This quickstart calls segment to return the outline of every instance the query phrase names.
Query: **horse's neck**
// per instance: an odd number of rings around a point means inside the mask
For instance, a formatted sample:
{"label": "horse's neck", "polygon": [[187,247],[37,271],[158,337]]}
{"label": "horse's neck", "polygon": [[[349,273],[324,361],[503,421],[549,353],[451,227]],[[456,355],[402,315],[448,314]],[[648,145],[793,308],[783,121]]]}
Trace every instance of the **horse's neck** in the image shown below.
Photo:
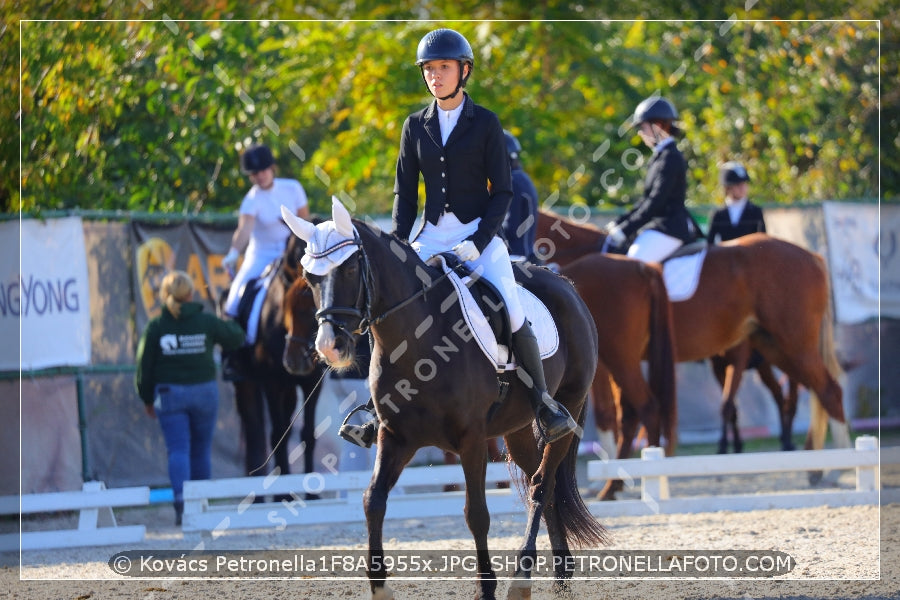
{"label": "horse's neck", "polygon": [[[411,332],[427,325],[431,331],[444,326],[441,305],[454,290],[449,283],[428,289],[442,274],[424,264],[411,250],[403,261],[379,238],[378,243],[366,248],[373,289],[371,295],[370,318],[377,320],[384,315],[384,322],[373,326],[376,342],[381,341],[384,347],[394,349],[400,341],[408,343],[419,336],[410,336]],[[417,298],[401,308],[395,308],[418,294]],[[431,281],[421,279],[426,272]]]}
{"label": "horse's neck", "polygon": [[606,237],[605,233],[597,229],[583,225],[574,224],[572,228],[576,235],[573,235],[570,246],[575,247],[600,247],[604,241]]}

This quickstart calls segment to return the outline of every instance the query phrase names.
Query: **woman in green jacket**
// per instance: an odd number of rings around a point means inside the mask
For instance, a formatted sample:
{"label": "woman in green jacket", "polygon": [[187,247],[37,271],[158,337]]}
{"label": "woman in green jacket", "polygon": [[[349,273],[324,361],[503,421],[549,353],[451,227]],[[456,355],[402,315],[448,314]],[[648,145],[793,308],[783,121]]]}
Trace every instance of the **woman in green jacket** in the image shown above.
{"label": "woman in green jacket", "polygon": [[137,348],[135,386],[149,416],[158,418],[166,444],[169,474],[173,491],[177,525],[181,524],[183,508],[183,485],[185,480],[208,479],[211,474],[211,447],[219,401],[213,350],[216,343],[226,350],[238,348],[244,341],[245,333],[237,323],[220,319],[214,315],[204,312],[201,304],[193,301],[194,287],[190,276],[182,271],[172,271],[164,277],[160,290],[160,298],[163,305],[161,315],[150,321],[142,335]]}

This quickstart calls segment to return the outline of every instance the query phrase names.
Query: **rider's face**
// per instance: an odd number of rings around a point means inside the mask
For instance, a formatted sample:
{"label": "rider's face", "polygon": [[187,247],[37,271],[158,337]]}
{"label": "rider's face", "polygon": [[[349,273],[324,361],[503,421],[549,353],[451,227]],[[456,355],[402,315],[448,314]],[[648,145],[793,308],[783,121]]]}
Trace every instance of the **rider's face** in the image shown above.
{"label": "rider's face", "polygon": [[429,91],[436,97],[444,97],[451,93],[455,90],[460,78],[460,65],[458,61],[452,60],[433,60],[423,64],[422,68],[424,78],[428,86]]}
{"label": "rider's face", "polygon": [[749,187],[747,182],[740,182],[738,183],[726,185],[726,197],[733,198],[731,199],[739,200],[747,196]]}
{"label": "rider's face", "polygon": [[642,140],[648,147],[653,148],[664,138],[664,132],[658,125],[645,121],[640,124],[638,133]]}
{"label": "rider's face", "polygon": [[265,190],[271,188],[274,180],[274,171],[270,166],[269,168],[250,174],[249,177],[250,181],[254,184]]}

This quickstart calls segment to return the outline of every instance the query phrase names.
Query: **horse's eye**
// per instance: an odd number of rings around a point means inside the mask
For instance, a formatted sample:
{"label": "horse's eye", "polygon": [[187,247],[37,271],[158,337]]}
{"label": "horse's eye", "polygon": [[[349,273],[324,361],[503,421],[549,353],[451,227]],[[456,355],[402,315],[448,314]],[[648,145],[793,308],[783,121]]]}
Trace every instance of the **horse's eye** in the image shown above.
{"label": "horse's eye", "polygon": [[360,269],[360,265],[358,260],[354,260],[346,262],[346,269],[345,273],[349,275],[353,275],[353,276],[357,275]]}

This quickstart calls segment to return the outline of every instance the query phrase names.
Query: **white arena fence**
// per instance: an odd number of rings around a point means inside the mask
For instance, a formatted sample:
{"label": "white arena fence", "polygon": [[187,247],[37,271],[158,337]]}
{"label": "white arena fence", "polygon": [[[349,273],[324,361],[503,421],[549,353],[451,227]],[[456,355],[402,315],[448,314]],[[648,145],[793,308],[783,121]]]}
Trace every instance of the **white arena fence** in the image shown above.
{"label": "white arena fence", "polygon": [[0,550],[28,550],[97,545],[126,544],[143,541],[145,535],[145,525],[118,526],[112,509],[116,507],[149,505],[150,490],[147,486],[107,489],[103,482],[91,481],[84,483],[81,491],[74,491],[21,495],[0,496],[0,515],[51,513],[69,511],[79,511],[78,525],[76,529],[44,531],[23,531],[0,535]]}
{"label": "white arena fence", "polygon": [[[640,479],[641,499],[587,502],[592,513],[599,517],[751,510],[821,506],[849,506],[900,501],[898,490],[880,491],[879,464],[900,464],[900,446],[879,450],[875,436],[859,436],[854,448],[806,451],[665,457],[660,448],[644,448],[640,459],[592,460],[587,463],[588,482],[596,488],[610,478],[620,478],[631,484]],[[339,473],[276,475],[185,482],[185,508],[182,528],[186,538],[199,539],[235,530],[346,522],[365,522],[361,498],[372,476],[368,470]],[[52,531],[29,531],[0,535],[0,550],[53,548],[137,543],[145,539],[145,525],[117,526],[113,508],[149,504],[149,487],[107,488],[102,482],[86,482],[80,491],[0,497],[0,515],[79,511],[78,528]],[[772,493],[670,497],[668,478],[843,469],[855,469],[855,489],[813,489]],[[408,468],[402,473],[388,504],[386,519],[405,519],[462,515],[465,498],[463,491],[442,491],[447,484],[464,484],[463,472],[459,464]],[[516,489],[493,487],[512,478],[505,463],[487,464],[487,502],[492,515],[523,512],[525,507]],[[255,502],[259,499],[282,495],[288,498],[280,502]],[[307,501],[306,494],[317,494],[319,498]]]}
{"label": "white arena fence", "polygon": [[[641,481],[641,500],[588,501],[591,512],[599,517],[708,512],[724,510],[740,511],[817,506],[847,506],[879,503],[879,453],[875,436],[859,436],[855,448],[784,452],[766,452],[724,455],[665,457],[659,448],[645,448],[640,459],[589,461],[587,466],[588,482],[599,485],[611,478]],[[231,530],[346,522],[364,522],[362,495],[372,475],[367,470],[331,474],[299,474],[186,482],[183,530],[187,536],[219,535]],[[790,492],[672,498],[668,492],[668,478],[686,476],[715,476],[736,474],[837,469],[856,469],[856,489],[815,489]],[[398,519],[461,515],[465,500],[463,491],[443,492],[443,485],[464,482],[460,465],[407,468],[403,471],[387,505],[386,519]],[[506,489],[490,489],[493,484],[511,479],[507,464],[489,463],[487,467],[487,501],[491,513],[497,515],[525,511],[515,485]],[[289,494],[290,499],[279,502],[254,502],[260,497]],[[885,454],[891,461],[900,463],[900,448],[893,448]],[[307,493],[320,494],[320,499],[305,500]]]}

